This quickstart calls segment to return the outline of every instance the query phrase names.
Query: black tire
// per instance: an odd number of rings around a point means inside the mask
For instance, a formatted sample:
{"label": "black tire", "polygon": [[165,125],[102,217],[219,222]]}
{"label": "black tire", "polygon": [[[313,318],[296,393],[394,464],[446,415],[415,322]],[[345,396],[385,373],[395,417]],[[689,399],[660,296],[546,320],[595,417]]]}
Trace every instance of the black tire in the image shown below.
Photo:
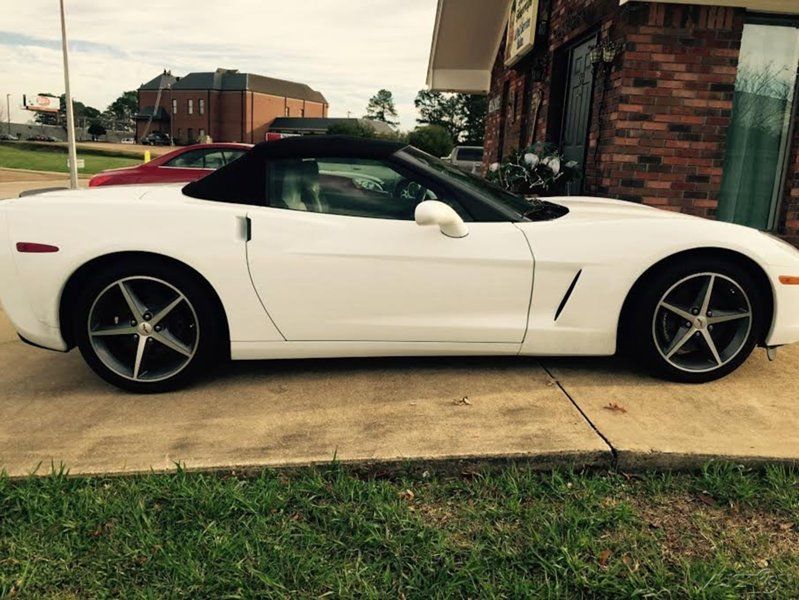
{"label": "black tire", "polygon": [[[104,380],[121,389],[137,393],[162,393],[185,387],[225,358],[228,341],[220,308],[208,286],[189,270],[169,262],[152,259],[125,259],[102,267],[90,276],[83,286],[75,305],[73,324],[74,339],[86,363]],[[134,320],[132,310],[125,312],[130,305],[124,293],[116,289],[124,282],[125,289],[138,287],[148,298],[134,303],[145,309],[152,303],[151,312],[143,312],[139,323]],[[113,333],[107,337],[97,337],[98,316],[104,312],[113,315],[113,321],[106,324],[106,331],[118,327],[136,329],[131,335]],[[148,334],[139,331],[148,315],[154,324],[160,315],[158,311],[165,312],[158,334],[152,326]],[[173,300],[179,304],[166,315],[164,303],[169,303],[169,298],[159,304],[156,292],[174,293]],[[147,370],[147,357],[155,368],[159,356],[164,364],[163,373],[151,376]],[[136,353],[140,337],[151,343],[141,351],[141,360]],[[124,372],[129,357],[127,344],[132,345],[130,372]],[[140,373],[135,375],[133,361],[141,365]]]}
{"label": "black tire", "polygon": [[[623,325],[621,342],[637,362],[657,376],[674,381],[688,383],[702,383],[717,380],[733,372],[745,362],[762,338],[768,318],[763,290],[756,277],[747,269],[734,262],[720,258],[709,257],[687,259],[683,262],[671,262],[649,275],[639,288]],[[708,286],[711,290],[711,302],[726,308],[709,311],[710,316],[703,314],[698,298],[707,297]],[[671,307],[684,304],[680,309],[690,311],[687,317],[672,311]],[[735,319],[721,323],[710,321],[724,319],[724,315]],[[686,303],[675,300],[692,297],[696,300]],[[746,317],[746,306],[751,316]],[[733,316],[736,311],[740,313],[740,317]]]}

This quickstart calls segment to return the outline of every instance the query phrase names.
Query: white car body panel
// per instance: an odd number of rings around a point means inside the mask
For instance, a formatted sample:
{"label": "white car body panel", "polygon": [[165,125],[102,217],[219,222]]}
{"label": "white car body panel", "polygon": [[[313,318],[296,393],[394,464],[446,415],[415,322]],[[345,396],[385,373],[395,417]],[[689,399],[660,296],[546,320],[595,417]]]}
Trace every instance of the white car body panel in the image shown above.
{"label": "white car body panel", "polygon": [[[60,350],[67,349],[59,330],[59,308],[61,296],[68,278],[84,264],[97,257],[127,251],[149,252],[170,257],[188,265],[205,277],[218,294],[226,312],[233,341],[271,341],[284,339],[269,320],[251,285],[246,260],[246,243],[242,228],[248,207],[196,200],[182,196],[179,186],[121,186],[73,191],[59,191],[0,203],[0,212],[4,212],[11,235],[3,240],[8,245],[0,257],[2,281],[9,281],[8,276],[20,286],[11,294],[3,294],[3,305],[21,335],[34,343]],[[37,242],[56,245],[61,250],[52,254],[22,254],[14,250],[15,242]]]}
{"label": "white car body panel", "polygon": [[461,239],[446,237],[435,227],[421,227],[412,221],[364,218],[255,207],[250,212],[253,234],[247,249],[253,281],[265,306],[287,340],[293,341],[522,343],[525,333],[532,286],[533,260],[524,236],[512,223],[471,223],[469,235]]}
{"label": "white car body panel", "polygon": [[[653,264],[676,253],[696,248],[723,248],[748,256],[762,268],[771,283],[776,311],[766,343],[775,346],[799,341],[799,287],[780,284],[780,275],[799,276],[799,251],[757,231],[618,201],[587,198],[552,199],[569,207],[571,213],[554,221],[514,223],[469,223],[470,235],[461,239],[446,238],[434,227],[419,227],[415,223],[325,215],[196,200],[183,195],[179,186],[129,186],[54,192],[0,203],[0,301],[21,336],[47,348],[67,350],[59,325],[60,298],[69,276],[95,257],[126,251],[151,252],[181,261],[201,274],[218,293],[229,323],[233,359],[389,355],[466,354],[602,355],[614,353],[620,311],[631,286]],[[14,249],[17,241],[54,244],[61,250],[51,254],[21,254]],[[553,318],[577,272],[583,273],[557,321]],[[247,244],[243,219],[252,218],[253,239]]]}

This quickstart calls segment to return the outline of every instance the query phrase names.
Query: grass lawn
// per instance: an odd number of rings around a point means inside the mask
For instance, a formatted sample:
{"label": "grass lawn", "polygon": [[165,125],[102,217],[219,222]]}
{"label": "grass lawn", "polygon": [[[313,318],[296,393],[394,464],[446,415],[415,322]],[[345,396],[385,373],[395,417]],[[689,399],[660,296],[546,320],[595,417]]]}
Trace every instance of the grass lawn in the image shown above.
{"label": "grass lawn", "polygon": [[515,466],[449,476],[414,472],[365,478],[343,467],[265,473],[249,477],[184,473],[116,478],[68,478],[62,475],[18,481],[0,479],[0,596],[74,598],[101,597],[367,597],[380,598],[517,597],[710,598],[799,598],[799,472],[773,467],[759,473],[726,465],[709,467],[701,474],[655,474],[631,477],[613,473],[537,473]]}
{"label": "grass lawn", "polygon": [[[67,173],[67,148],[60,146],[52,145],[2,142],[0,146],[0,168],[26,169]],[[94,174],[106,169],[130,166],[142,163],[141,159],[132,158],[118,153],[109,153],[91,150],[78,150],[78,158],[85,159],[85,169],[79,169],[79,173]]]}

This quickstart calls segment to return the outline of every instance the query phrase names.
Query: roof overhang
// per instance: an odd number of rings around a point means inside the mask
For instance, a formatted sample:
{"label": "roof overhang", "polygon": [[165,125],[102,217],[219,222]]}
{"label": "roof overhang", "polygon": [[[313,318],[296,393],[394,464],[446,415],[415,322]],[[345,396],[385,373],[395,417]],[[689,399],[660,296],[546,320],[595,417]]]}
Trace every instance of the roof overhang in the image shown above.
{"label": "roof overhang", "polygon": [[505,30],[511,0],[438,0],[437,10],[427,77],[427,85],[431,90],[473,93],[486,93],[490,88],[492,67]]}
{"label": "roof overhang", "polygon": [[799,14],[799,0],[620,0],[621,5],[627,4],[631,2],[639,2],[683,4],[717,6],[743,8],[755,12],[777,13],[788,14]]}

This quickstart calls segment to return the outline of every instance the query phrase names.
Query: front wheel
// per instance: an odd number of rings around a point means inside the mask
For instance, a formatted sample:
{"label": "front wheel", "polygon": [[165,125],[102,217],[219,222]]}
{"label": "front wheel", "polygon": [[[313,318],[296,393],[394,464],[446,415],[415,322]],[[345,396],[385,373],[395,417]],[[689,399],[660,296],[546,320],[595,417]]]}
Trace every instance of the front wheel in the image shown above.
{"label": "front wheel", "polygon": [[757,281],[748,271],[726,261],[715,259],[697,259],[686,265],[671,265],[657,272],[648,280],[634,307],[632,319],[624,335],[631,336],[637,358],[658,375],[680,382],[700,383],[719,379],[734,371],[747,359],[762,336],[766,316],[762,290]]}
{"label": "front wheel", "polygon": [[173,390],[188,384],[213,362],[224,342],[224,334],[219,325],[221,320],[206,290],[192,274],[171,265],[154,263],[137,266],[122,263],[97,273],[86,285],[78,303],[75,321],[75,339],[84,359],[95,372],[108,382],[125,390],[142,393],[155,393]]}

